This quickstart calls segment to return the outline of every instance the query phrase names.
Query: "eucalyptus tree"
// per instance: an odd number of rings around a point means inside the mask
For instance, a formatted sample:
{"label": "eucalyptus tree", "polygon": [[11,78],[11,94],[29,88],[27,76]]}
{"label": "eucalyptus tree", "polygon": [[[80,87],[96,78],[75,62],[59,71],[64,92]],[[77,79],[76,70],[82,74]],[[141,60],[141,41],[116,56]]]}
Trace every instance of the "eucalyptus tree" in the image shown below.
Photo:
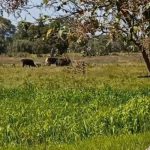
{"label": "eucalyptus tree", "polygon": [[[129,44],[133,44],[137,46],[141,51],[143,57],[149,72],[150,72],[150,61],[148,53],[149,53],[149,46],[145,45],[149,45],[150,25],[150,0],[93,0],[44,0],[40,7],[46,7],[50,9],[53,8],[55,11],[63,13],[63,16],[59,15],[58,17],[65,17],[71,18],[69,17],[74,17],[75,21],[72,26],[74,34],[76,34],[78,38],[78,42],[89,37],[95,36],[95,32],[97,31],[101,34],[109,35],[111,43],[117,40],[117,38],[123,37],[124,41]],[[31,0],[13,0],[9,1],[7,0],[3,0],[1,4],[0,4],[2,8],[4,8],[10,12],[17,10],[21,8],[29,8],[28,2]],[[68,35],[70,36],[70,31]]]}

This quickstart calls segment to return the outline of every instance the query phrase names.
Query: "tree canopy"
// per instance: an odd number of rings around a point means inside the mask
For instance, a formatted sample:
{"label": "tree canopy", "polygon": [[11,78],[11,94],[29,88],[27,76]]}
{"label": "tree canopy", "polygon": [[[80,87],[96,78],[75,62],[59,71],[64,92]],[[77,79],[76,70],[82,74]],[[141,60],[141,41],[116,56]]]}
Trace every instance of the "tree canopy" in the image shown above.
{"label": "tree canopy", "polygon": [[[149,14],[149,10],[150,1],[148,0],[142,0],[144,1],[136,0],[98,0],[94,1],[90,0],[52,0],[54,1],[48,0],[43,0],[41,4],[41,7],[50,7],[48,8],[55,7],[56,12],[60,11],[64,11],[63,17],[74,17],[75,22],[74,23],[74,31],[82,36],[90,32],[93,36],[96,31],[99,31],[102,35],[103,33],[105,34],[109,33],[110,34],[110,38],[113,40],[119,36],[123,36],[127,39],[134,42],[135,44],[139,44],[139,40],[149,35],[149,27],[150,29],[149,19],[150,15]],[[28,6],[28,0],[12,0],[10,1],[6,0],[2,0],[4,1],[0,4],[3,9],[5,5],[5,10],[11,11],[11,10],[15,11],[22,7],[26,6],[25,9],[28,9],[32,6]],[[63,16],[58,16],[61,17]]]}

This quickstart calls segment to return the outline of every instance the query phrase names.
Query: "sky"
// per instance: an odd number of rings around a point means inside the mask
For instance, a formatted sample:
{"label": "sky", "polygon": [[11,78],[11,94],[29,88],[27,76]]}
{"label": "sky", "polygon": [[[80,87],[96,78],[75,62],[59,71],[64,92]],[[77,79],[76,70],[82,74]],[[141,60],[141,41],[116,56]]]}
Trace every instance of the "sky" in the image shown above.
{"label": "sky", "polygon": [[[25,20],[31,22],[36,22],[35,17],[36,19],[39,18],[40,14],[45,14],[50,16],[54,16],[59,15],[53,10],[55,9],[41,9],[33,8],[29,10],[28,9],[28,13],[27,11],[23,11],[20,13],[19,13],[21,17],[17,18],[13,16],[15,15],[11,14],[9,15],[5,12],[3,12],[3,17],[10,19],[12,22],[12,24],[17,25],[18,22],[22,20]],[[33,1],[32,4],[37,4],[35,5],[40,4],[41,4],[42,0],[31,0]]]}

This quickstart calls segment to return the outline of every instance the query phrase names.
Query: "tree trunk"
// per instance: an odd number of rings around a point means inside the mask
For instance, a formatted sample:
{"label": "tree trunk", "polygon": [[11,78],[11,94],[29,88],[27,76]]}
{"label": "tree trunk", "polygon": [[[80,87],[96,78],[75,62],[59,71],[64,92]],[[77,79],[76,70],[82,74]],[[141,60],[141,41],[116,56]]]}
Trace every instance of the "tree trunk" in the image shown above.
{"label": "tree trunk", "polygon": [[142,54],[144,60],[146,65],[149,72],[150,74],[150,60],[146,51],[146,49],[143,45],[142,43],[138,42],[135,40],[132,41],[136,44],[134,45],[137,45],[140,50],[141,50]]}
{"label": "tree trunk", "polygon": [[146,49],[144,48],[142,48],[142,55],[145,62],[148,70],[150,74],[150,62],[147,52],[146,54]]}

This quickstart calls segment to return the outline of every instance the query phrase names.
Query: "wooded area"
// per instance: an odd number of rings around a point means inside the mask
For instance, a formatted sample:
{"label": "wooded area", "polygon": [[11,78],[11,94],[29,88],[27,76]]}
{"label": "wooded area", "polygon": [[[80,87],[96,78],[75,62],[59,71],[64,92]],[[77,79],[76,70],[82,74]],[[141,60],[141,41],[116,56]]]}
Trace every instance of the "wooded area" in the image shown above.
{"label": "wooded area", "polygon": [[19,22],[17,26],[14,26],[11,22],[11,21],[1,16],[0,18],[0,22],[5,27],[1,29],[0,38],[0,51],[1,55],[3,53],[7,54],[11,56],[16,55],[19,53],[42,54],[60,55],[64,53],[69,52],[81,53],[85,56],[107,55],[108,54],[112,52],[119,52],[138,51],[138,50],[135,46],[131,47],[126,44],[123,40],[124,39],[119,39],[113,43],[109,43],[109,39],[108,35],[97,35],[97,36],[86,39],[86,41],[80,41],[77,36],[71,34],[67,37],[65,37],[67,33],[65,33],[70,31],[71,25],[75,22],[67,22],[67,20],[60,19],[52,21],[49,23],[45,23],[43,18],[43,23],[42,21],[42,17],[38,19],[38,20],[37,24],[31,23],[32,22],[23,21]]}

